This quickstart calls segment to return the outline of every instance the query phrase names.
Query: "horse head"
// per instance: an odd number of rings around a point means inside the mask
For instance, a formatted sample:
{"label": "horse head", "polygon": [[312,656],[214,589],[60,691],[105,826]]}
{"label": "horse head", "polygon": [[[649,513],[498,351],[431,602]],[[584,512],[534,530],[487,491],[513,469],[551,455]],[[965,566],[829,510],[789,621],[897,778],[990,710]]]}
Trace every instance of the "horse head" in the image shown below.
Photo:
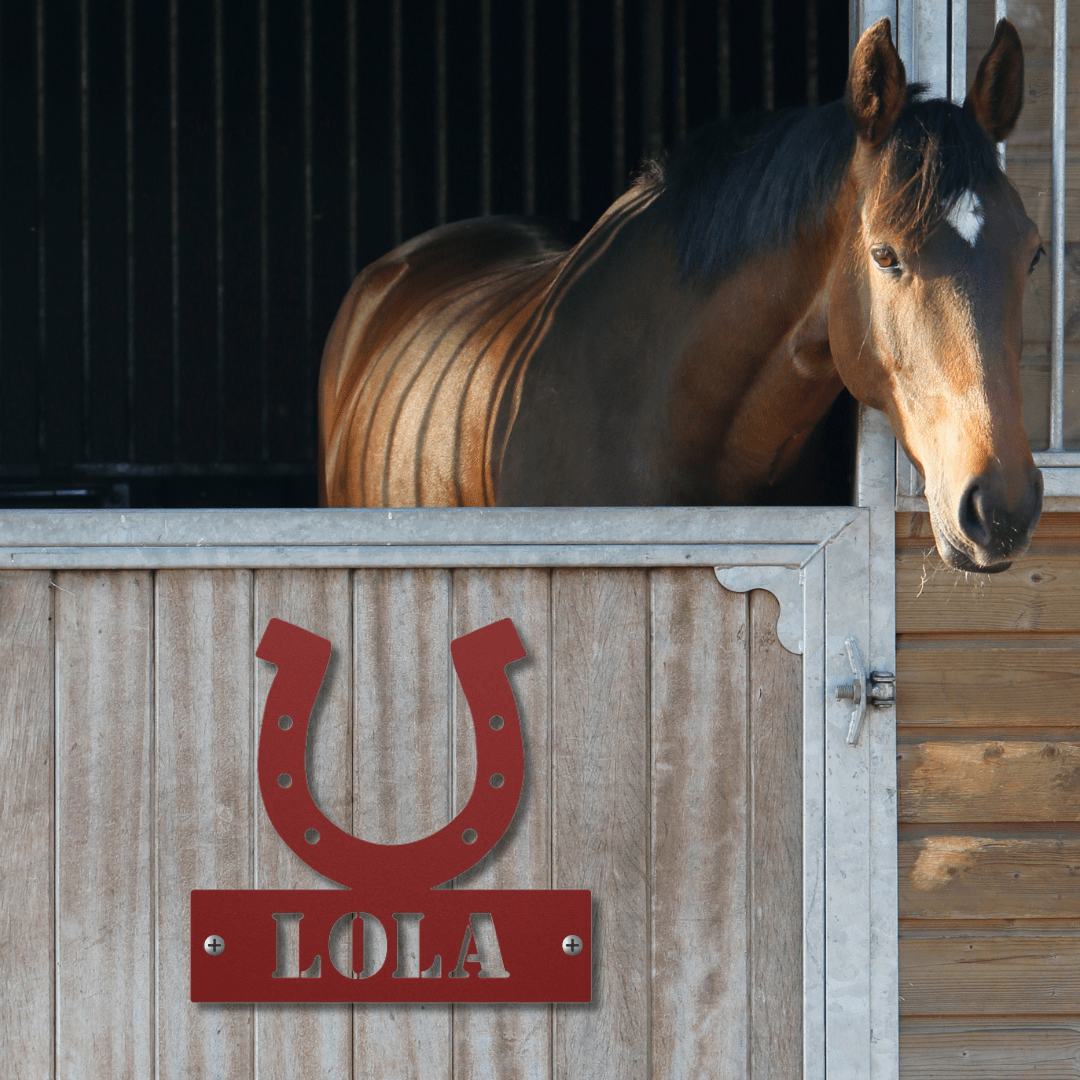
{"label": "horse head", "polygon": [[1012,24],[1002,19],[962,108],[946,101],[920,101],[919,90],[907,88],[904,67],[892,43],[889,21],[884,18],[863,34],[852,61],[845,99],[858,137],[846,183],[844,238],[830,289],[829,344],[842,379],[857,399],[885,412],[899,441],[923,475],[939,555],[954,569],[987,573],[1001,571],[1026,550],[1042,508],[1042,477],[1033,460],[1023,422],[1019,368],[1022,338],[1022,302],[1027,279],[1042,250],[1038,231],[998,164],[994,144],[1011,132],[1022,103],[1024,54]]}

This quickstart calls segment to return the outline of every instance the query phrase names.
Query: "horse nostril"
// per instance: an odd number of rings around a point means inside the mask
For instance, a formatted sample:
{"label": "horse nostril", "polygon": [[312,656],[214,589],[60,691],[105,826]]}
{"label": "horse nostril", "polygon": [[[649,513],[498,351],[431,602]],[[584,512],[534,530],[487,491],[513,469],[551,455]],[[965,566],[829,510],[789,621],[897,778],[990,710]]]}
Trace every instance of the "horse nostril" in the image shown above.
{"label": "horse nostril", "polygon": [[967,539],[980,548],[985,548],[990,544],[992,524],[991,514],[985,490],[977,481],[973,481],[968,487],[961,501],[958,518],[960,528]]}

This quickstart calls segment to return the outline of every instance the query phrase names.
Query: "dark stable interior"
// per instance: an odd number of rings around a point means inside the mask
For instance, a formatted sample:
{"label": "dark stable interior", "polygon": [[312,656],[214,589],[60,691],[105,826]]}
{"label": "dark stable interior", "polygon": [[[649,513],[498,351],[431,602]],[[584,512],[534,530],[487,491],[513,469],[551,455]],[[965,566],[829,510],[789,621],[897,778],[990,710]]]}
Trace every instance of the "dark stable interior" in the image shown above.
{"label": "dark stable interior", "polygon": [[[211,0],[162,3],[96,5],[43,5],[4,5],[0,19],[0,508],[191,507],[304,507],[316,504],[316,380],[323,341],[355,273],[400,241],[441,223],[489,212],[541,215],[570,241],[581,235],[625,187],[645,157],[676,146],[683,134],[718,115],[826,102],[842,95],[848,56],[847,0],[776,0],[769,6],[726,0],[491,0],[269,1],[239,0],[216,8]],[[825,461],[817,489],[775,490],[776,502],[842,504],[851,502],[855,406],[845,391],[813,437]]]}

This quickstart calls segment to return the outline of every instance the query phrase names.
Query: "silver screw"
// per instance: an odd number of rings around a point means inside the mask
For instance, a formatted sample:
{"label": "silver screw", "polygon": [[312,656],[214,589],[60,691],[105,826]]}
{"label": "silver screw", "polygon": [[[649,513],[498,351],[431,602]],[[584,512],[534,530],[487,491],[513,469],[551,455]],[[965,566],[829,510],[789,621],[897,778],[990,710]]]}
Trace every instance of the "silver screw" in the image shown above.
{"label": "silver screw", "polygon": [[204,940],[204,950],[209,954],[213,956],[219,955],[223,952],[225,944],[223,938],[213,933]]}
{"label": "silver screw", "polygon": [[582,939],[575,935],[567,935],[562,942],[562,948],[565,954],[573,956],[580,953],[583,947]]}

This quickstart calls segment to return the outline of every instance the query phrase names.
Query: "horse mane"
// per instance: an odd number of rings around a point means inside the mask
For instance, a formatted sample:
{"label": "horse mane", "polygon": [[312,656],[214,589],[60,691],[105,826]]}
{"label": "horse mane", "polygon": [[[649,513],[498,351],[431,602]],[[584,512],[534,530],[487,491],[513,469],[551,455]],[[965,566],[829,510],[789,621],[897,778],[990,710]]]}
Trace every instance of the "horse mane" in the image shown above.
{"label": "horse mane", "polygon": [[[686,278],[714,279],[732,272],[754,255],[791,247],[800,228],[821,232],[854,152],[856,135],[843,100],[823,106],[757,114],[709,124],[690,135],[665,165],[650,164],[638,183],[659,189],[676,243],[678,264]],[[985,190],[1003,178],[993,143],[968,110],[939,99],[925,100],[923,84],[909,84],[904,109],[878,150],[877,181],[866,194],[868,217],[906,233],[929,234],[965,190]]]}

